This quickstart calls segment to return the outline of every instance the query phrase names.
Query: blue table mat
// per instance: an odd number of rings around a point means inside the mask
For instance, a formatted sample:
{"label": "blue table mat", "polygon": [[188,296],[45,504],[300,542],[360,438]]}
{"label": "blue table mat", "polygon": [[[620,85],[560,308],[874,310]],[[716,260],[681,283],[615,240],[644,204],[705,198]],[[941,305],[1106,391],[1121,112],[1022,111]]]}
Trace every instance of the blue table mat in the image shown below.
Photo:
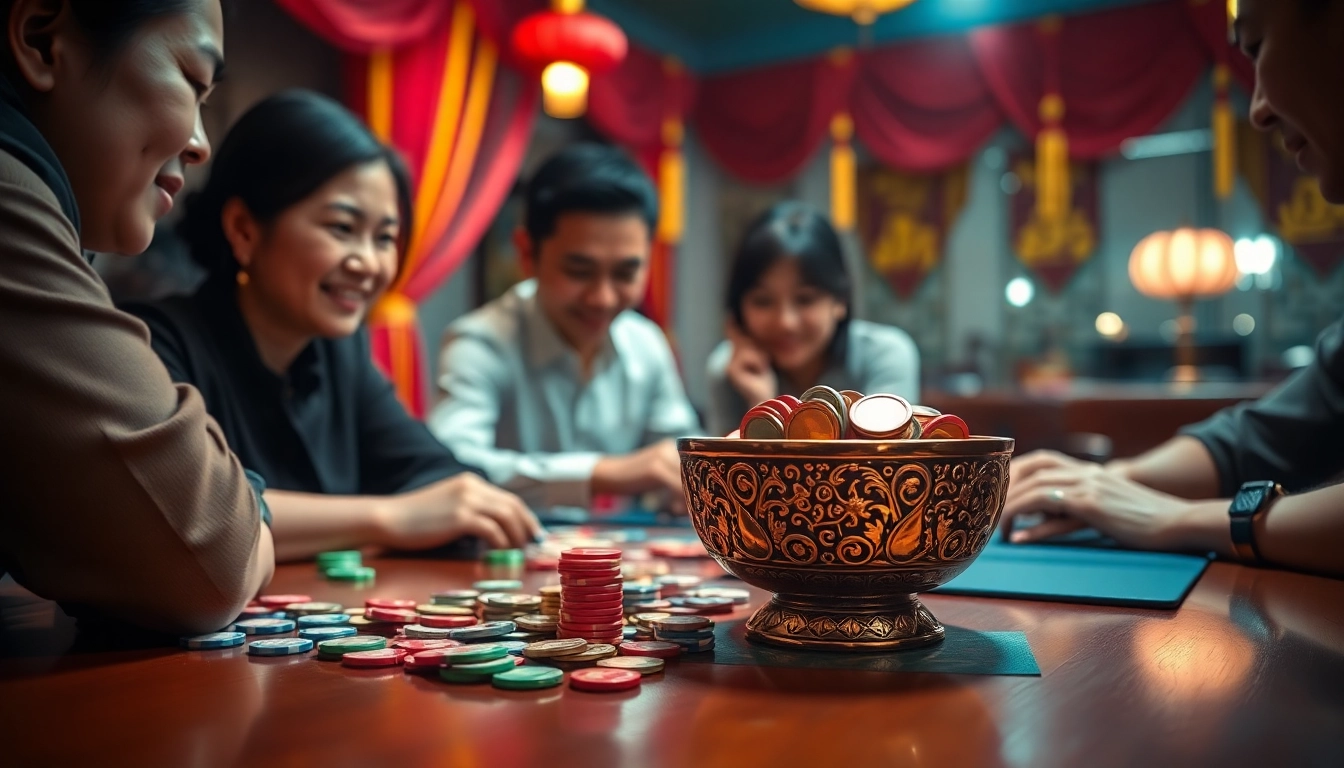
{"label": "blue table mat", "polygon": [[945,626],[946,638],[937,645],[919,649],[871,653],[852,653],[794,650],[750,642],[745,637],[745,619],[716,623],[714,651],[684,654],[677,658],[684,664],[703,663],[813,669],[842,669],[879,672],[920,672],[950,674],[1022,676],[1040,676],[1040,671],[1024,633],[1012,631],[983,632],[955,626]]}
{"label": "blue table mat", "polygon": [[1208,564],[1209,558],[1189,555],[1135,551],[1091,546],[1079,547],[1050,544],[1014,544],[1002,542],[996,535],[969,569],[934,592],[948,594],[997,597],[1147,608],[1178,608]]}

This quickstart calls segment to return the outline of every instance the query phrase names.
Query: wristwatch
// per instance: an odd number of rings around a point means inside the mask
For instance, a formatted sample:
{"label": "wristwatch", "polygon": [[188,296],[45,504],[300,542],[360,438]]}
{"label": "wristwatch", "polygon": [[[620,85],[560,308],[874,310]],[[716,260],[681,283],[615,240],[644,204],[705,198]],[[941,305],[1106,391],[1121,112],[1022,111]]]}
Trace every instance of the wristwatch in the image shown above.
{"label": "wristwatch", "polygon": [[1238,560],[1244,563],[1253,564],[1260,562],[1260,558],[1254,537],[1254,525],[1256,518],[1265,513],[1273,502],[1284,494],[1280,485],[1272,481],[1251,481],[1243,484],[1233,498],[1228,511],[1232,544]]}

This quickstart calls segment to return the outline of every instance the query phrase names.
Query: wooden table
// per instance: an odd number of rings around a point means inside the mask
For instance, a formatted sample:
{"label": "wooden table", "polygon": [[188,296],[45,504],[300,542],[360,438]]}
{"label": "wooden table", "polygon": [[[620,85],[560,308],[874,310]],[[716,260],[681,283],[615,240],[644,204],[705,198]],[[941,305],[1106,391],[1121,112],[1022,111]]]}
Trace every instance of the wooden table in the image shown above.
{"label": "wooden table", "polygon": [[[504,692],[485,686],[455,686],[394,671],[358,671],[306,657],[255,659],[239,649],[196,653],[171,649],[70,652],[71,626],[48,604],[6,606],[0,649],[0,766],[481,766],[961,766],[1336,766],[1344,764],[1344,582],[1215,563],[1176,612],[935,596],[925,601],[945,623],[983,630],[1024,630],[1044,675],[1039,678],[852,672],[673,663],[634,693],[592,694],[560,688],[537,692]],[[376,588],[360,589],[318,579],[311,565],[281,566],[269,592],[300,592],[353,606],[369,595],[424,597],[433,590],[466,585],[481,573],[472,563],[382,559]]]}

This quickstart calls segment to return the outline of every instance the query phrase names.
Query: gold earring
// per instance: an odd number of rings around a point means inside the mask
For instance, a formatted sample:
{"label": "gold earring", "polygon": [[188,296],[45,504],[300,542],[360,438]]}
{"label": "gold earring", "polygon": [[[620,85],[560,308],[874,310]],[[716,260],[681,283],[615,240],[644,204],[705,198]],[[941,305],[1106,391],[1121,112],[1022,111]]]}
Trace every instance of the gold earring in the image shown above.
{"label": "gold earring", "polygon": [[240,269],[236,275],[236,281],[239,286],[247,286],[250,281],[250,277],[245,270]]}

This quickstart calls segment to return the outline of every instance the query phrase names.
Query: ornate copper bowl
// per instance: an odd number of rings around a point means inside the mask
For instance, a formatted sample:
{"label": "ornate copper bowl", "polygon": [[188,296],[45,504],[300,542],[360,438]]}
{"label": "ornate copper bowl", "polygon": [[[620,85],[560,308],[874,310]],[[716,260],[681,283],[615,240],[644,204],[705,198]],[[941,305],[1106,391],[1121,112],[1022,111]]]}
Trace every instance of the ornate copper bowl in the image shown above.
{"label": "ornate copper bowl", "polygon": [[684,485],[693,526],[711,555],[736,577],[775,594],[746,624],[749,639],[783,646],[835,650],[874,651],[920,647],[943,640],[944,628],[915,596],[956,577],[980,554],[996,526],[1004,504],[1013,439],[975,437],[961,440],[807,441],[686,438],[678,441]]}

